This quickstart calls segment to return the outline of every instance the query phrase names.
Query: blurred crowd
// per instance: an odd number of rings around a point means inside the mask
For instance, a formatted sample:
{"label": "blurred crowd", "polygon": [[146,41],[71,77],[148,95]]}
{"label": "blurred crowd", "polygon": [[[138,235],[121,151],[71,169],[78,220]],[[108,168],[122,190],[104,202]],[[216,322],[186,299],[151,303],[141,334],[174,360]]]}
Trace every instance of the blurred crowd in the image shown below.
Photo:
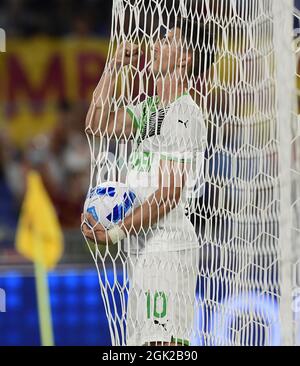
{"label": "blurred crowd", "polygon": [[[7,248],[9,253],[14,246],[15,232],[26,188],[26,180],[27,172],[31,169],[37,170],[41,175],[45,186],[55,207],[61,224],[64,230],[68,232],[76,231],[78,237],[80,225],[80,218],[87,189],[89,185],[89,174],[90,154],[84,131],[85,116],[87,111],[87,101],[73,103],[63,100],[56,105],[57,120],[53,129],[32,138],[25,148],[18,148],[11,139],[5,124],[1,123],[0,135],[0,250]],[[109,37],[110,29],[112,1],[106,0],[0,0],[0,27],[6,30],[8,38],[21,37],[29,38],[42,35],[59,38],[102,37]]]}
{"label": "blurred crowd", "polygon": [[48,0],[44,1],[38,0],[0,0],[0,27],[6,30],[9,36],[30,36],[38,34],[43,34],[53,36],[64,36],[73,35],[77,36],[96,35],[108,36],[110,32],[111,12],[112,0]]}
{"label": "blurred crowd", "polygon": [[58,106],[58,119],[54,129],[50,132],[39,135],[32,139],[25,149],[20,150],[12,144],[9,137],[4,128],[0,130],[0,238],[1,244],[11,245],[13,240],[7,231],[13,232],[17,224],[18,215],[26,190],[26,178],[28,170],[35,169],[41,174],[43,181],[56,209],[60,222],[64,229],[78,229],[80,225],[80,217],[89,181],[89,170],[90,154],[84,131],[84,125],[86,110],[86,104],[76,104],[72,105],[65,101],[61,101]]}

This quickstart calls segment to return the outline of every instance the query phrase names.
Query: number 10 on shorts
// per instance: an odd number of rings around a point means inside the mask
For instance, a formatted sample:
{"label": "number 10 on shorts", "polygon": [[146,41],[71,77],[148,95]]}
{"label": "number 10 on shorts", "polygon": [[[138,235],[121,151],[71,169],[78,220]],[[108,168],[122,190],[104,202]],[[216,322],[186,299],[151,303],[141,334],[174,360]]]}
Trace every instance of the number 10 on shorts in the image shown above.
{"label": "number 10 on shorts", "polygon": [[147,293],[146,291],[147,305],[147,318],[149,319],[153,316],[154,318],[158,318],[160,319],[165,317],[167,313],[167,297],[165,293],[157,291],[153,293],[152,294],[149,290]]}

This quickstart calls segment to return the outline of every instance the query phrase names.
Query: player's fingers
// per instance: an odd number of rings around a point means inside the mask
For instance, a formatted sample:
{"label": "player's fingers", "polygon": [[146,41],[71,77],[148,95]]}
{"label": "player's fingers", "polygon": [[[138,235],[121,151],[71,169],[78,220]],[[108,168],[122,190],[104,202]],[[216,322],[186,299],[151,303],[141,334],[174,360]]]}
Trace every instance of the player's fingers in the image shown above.
{"label": "player's fingers", "polygon": [[127,54],[129,51],[130,53],[131,47],[129,42],[124,42],[126,43],[123,43],[121,48],[124,50],[125,50],[125,54]]}
{"label": "player's fingers", "polygon": [[94,229],[93,228],[89,222],[83,222],[81,228],[82,226],[82,231],[86,233],[93,233]]}
{"label": "player's fingers", "polygon": [[85,224],[83,224],[82,227],[82,231],[85,237],[91,240],[94,240],[94,234],[92,230],[88,228],[89,227]]}
{"label": "player's fingers", "polygon": [[87,220],[93,227],[97,225],[98,223],[95,219],[92,214],[88,213],[85,215],[85,216]]}
{"label": "player's fingers", "polygon": [[93,235],[90,233],[84,233],[84,236],[91,241],[95,241],[95,239],[94,235]]}
{"label": "player's fingers", "polygon": [[128,41],[127,41],[121,45],[125,46],[126,49],[131,50],[135,49],[139,47],[140,46],[136,44]]}
{"label": "player's fingers", "polygon": [[90,231],[91,231],[91,230],[86,223],[82,223],[81,227],[82,231],[82,232],[86,233],[84,232]]}
{"label": "player's fingers", "polygon": [[96,233],[97,232],[105,231],[105,229],[99,222],[95,220],[93,216],[91,214],[87,214],[86,217],[88,221],[89,225],[90,227],[91,225],[91,229]]}
{"label": "player's fingers", "polygon": [[135,44],[129,43],[128,42],[125,46],[125,52],[126,56],[130,56],[130,54],[137,55],[139,50],[139,46]]}

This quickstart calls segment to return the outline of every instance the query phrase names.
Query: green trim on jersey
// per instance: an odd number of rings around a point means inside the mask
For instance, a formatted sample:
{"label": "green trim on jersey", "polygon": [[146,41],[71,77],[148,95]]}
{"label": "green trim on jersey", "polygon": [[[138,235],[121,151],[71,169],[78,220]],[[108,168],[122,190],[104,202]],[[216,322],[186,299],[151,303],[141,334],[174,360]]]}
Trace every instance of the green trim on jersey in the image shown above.
{"label": "green trim on jersey", "polygon": [[140,130],[141,132],[144,126],[150,118],[152,114],[156,112],[157,111],[160,100],[159,97],[155,96],[153,97],[148,97],[142,104],[143,108],[142,110],[142,114],[140,120]]}
{"label": "green trim on jersey", "polygon": [[172,336],[171,341],[171,343],[174,343],[178,345],[185,346],[190,346],[190,341],[184,339],[176,338]]}
{"label": "green trim on jersey", "polygon": [[153,159],[153,153],[144,151],[145,152],[135,151],[130,155],[132,155],[130,158],[130,162],[134,168],[139,168],[137,169],[141,172],[150,172]]}
{"label": "green trim on jersey", "polygon": [[178,157],[174,157],[167,155],[169,156],[165,155],[160,155],[160,159],[162,160],[173,161],[181,163],[185,163],[188,162],[186,163],[192,162],[192,159],[184,159],[186,158],[179,159]]}
{"label": "green trim on jersey", "polygon": [[[150,118],[151,114],[156,112],[158,107],[159,101],[159,97],[150,97],[142,102],[142,113],[140,117],[135,116],[133,112],[128,108],[131,112],[133,117],[133,122],[136,128],[137,128],[137,132],[135,136],[135,146],[138,146],[144,126]],[[151,152],[139,151],[134,148],[130,156],[130,163],[134,169],[136,169],[141,172],[150,172],[154,154]]]}
{"label": "green trim on jersey", "polygon": [[127,108],[127,112],[131,118],[133,122],[135,128],[138,129],[139,129],[139,122],[138,118],[137,118],[132,110],[128,107]]}
{"label": "green trim on jersey", "polygon": [[[131,117],[135,127],[140,130],[143,128],[145,121],[146,115],[149,119],[152,113],[156,112],[158,106],[161,101],[159,97],[158,96],[154,96],[152,97],[148,97],[141,103],[142,105],[142,115],[139,117],[136,116],[131,108],[129,107],[125,108],[130,116]],[[173,103],[181,98],[181,97],[189,95],[189,91],[185,92],[181,95],[176,98]]]}
{"label": "green trim on jersey", "polygon": [[[145,99],[141,104],[141,116],[138,117],[130,107],[127,107],[127,111],[129,115],[132,119],[134,126],[137,130],[135,136],[135,146],[139,145],[141,141],[141,135],[145,125],[149,120],[153,113],[157,112],[159,105],[161,101],[158,96],[153,96]],[[151,152],[143,152],[133,149],[130,158],[130,163],[134,169],[136,169],[141,172],[150,172],[153,160],[154,154]],[[165,155],[161,155],[160,157],[162,161],[163,160],[175,161],[183,163],[193,161],[190,159],[179,159],[175,157]],[[174,101],[176,101],[182,97],[190,94],[186,91]]]}

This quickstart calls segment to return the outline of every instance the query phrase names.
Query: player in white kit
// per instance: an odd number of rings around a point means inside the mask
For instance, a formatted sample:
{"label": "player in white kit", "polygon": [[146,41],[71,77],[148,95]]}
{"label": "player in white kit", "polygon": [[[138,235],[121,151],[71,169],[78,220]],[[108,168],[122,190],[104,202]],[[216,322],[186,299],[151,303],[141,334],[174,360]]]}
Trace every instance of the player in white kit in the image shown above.
{"label": "player in white kit", "polygon": [[[196,69],[198,74],[205,74],[213,61],[213,56],[205,51],[212,40],[202,25],[182,19],[166,35],[164,39],[156,42],[153,47],[153,61],[150,69],[156,77],[156,96],[146,98],[143,102],[120,109],[116,112],[111,112],[106,101],[113,93],[116,77],[110,68],[106,69],[94,93],[94,99],[87,117],[87,131],[117,138],[134,138],[133,148],[130,158],[127,180],[128,185],[134,190],[140,201],[140,205],[118,225],[107,231],[89,215],[86,218],[93,227],[83,224],[83,231],[86,237],[92,240],[96,237],[99,244],[115,244],[124,239],[124,250],[127,254],[127,265],[129,277],[129,293],[127,315],[127,345],[189,345],[193,326],[195,294],[199,261],[199,243],[195,229],[185,213],[189,192],[202,173],[207,134],[202,112],[191,96],[189,88],[190,79]],[[112,66],[117,68],[136,61],[140,52],[135,45],[125,44],[117,50]],[[201,42],[206,44],[206,48],[196,51],[194,45]],[[205,63],[200,57],[206,57]]]}

